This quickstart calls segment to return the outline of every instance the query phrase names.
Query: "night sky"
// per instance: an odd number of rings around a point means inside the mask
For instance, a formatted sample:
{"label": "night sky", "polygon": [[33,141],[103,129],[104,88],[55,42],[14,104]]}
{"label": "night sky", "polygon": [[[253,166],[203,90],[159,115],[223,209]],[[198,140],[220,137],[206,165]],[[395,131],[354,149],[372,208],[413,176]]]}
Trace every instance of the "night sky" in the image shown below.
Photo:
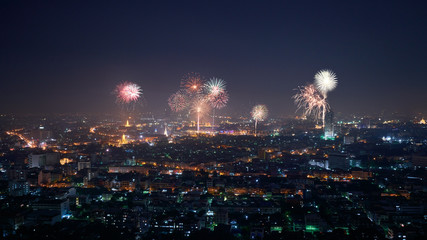
{"label": "night sky", "polygon": [[267,104],[272,116],[293,115],[296,109],[291,98],[297,86],[313,81],[313,76],[318,70],[326,68],[335,71],[339,81],[337,89],[328,95],[333,111],[347,113],[376,113],[384,111],[427,112],[427,9],[425,1],[189,1],[22,1],[2,0],[0,4],[0,82],[0,113],[99,112],[120,112],[112,92],[116,84],[122,81],[134,81],[142,86],[145,99],[144,107],[138,106],[138,111],[162,112],[166,109],[168,96],[178,90],[181,77],[188,72],[198,72],[207,77],[215,76],[226,79],[230,96],[229,105],[221,112],[247,114],[255,103]]}

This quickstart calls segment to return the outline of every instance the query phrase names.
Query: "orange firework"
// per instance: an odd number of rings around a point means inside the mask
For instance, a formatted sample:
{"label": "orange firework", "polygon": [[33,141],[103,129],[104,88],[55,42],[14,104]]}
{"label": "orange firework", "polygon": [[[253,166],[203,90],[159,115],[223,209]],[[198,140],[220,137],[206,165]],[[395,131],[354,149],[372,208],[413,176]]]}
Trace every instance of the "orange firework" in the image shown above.
{"label": "orange firework", "polygon": [[199,93],[202,89],[204,85],[205,81],[203,77],[200,74],[196,73],[189,73],[184,76],[181,82],[181,86],[186,89],[189,93]]}

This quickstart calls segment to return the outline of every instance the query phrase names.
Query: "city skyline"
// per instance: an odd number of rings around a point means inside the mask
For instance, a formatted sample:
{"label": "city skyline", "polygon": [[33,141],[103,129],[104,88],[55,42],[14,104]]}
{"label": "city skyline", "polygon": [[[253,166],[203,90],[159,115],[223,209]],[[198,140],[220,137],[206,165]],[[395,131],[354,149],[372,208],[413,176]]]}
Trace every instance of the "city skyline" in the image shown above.
{"label": "city skyline", "polygon": [[91,2],[69,5],[57,2],[48,3],[16,2],[3,2],[1,22],[5,33],[0,41],[4,47],[0,59],[3,78],[0,99],[3,103],[0,112],[6,113],[97,112],[120,112],[112,93],[117,84],[124,81],[136,82],[143,89],[144,105],[138,106],[137,111],[159,113],[168,108],[168,98],[179,86],[180,79],[189,72],[198,72],[207,77],[218,77],[227,81],[230,100],[227,107],[217,112],[224,114],[236,113],[248,116],[252,106],[260,103],[268,106],[272,116],[286,116],[298,114],[292,98],[297,87],[313,81],[314,74],[321,69],[333,69],[340,78],[339,90],[335,91],[328,99],[335,112],[351,113],[355,112],[376,113],[382,111],[412,113],[427,113],[424,103],[427,99],[423,92],[427,87],[427,83],[422,80],[426,74],[425,61],[427,50],[424,44],[427,36],[422,27],[427,23],[422,11],[425,7],[424,3],[413,4],[394,1],[383,4],[365,1],[351,4],[334,1],[323,3],[312,2],[300,3],[276,2],[265,4],[254,2],[236,3],[218,2],[206,4],[191,2],[161,4],[152,2],[142,2],[135,5],[129,4]]}

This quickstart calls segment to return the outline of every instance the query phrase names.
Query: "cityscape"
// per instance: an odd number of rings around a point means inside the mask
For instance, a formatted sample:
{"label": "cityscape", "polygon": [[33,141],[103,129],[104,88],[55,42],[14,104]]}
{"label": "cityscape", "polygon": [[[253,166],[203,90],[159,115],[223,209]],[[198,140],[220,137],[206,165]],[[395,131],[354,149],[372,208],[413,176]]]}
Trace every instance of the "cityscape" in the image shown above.
{"label": "cityscape", "polygon": [[[73,3],[55,2],[5,1],[0,4],[1,22],[6,34],[0,41],[5,47],[0,56],[2,79],[0,114],[0,239],[133,239],[137,240],[250,239],[270,240],[275,239],[425,239],[427,228],[427,114],[425,49],[426,31],[419,32],[427,23],[424,3],[378,2],[343,3],[334,1],[298,3],[286,1],[266,3],[256,2],[151,2],[77,1]],[[341,38],[324,42],[317,39],[341,33]],[[392,37],[396,39],[383,42],[384,52],[373,42]],[[315,26],[329,26],[322,32]]]}

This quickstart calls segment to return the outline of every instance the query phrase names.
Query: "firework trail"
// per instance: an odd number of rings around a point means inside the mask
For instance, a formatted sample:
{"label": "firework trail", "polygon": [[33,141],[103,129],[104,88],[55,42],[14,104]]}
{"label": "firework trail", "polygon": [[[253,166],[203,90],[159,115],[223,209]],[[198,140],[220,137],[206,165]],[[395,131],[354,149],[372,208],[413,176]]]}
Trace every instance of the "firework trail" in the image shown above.
{"label": "firework trail", "polygon": [[188,107],[189,103],[189,98],[186,91],[182,90],[180,90],[170,96],[168,100],[168,104],[172,111],[177,112],[179,112],[184,110]]}
{"label": "firework trail", "polygon": [[196,73],[189,73],[184,76],[181,82],[181,87],[185,89],[191,94],[200,94],[202,90],[205,83],[205,81],[203,77],[200,74]]}
{"label": "firework trail", "polygon": [[257,127],[258,121],[263,121],[267,118],[268,114],[268,110],[266,106],[264,105],[258,104],[260,105],[255,105],[252,110],[251,113],[252,118],[255,120],[255,137],[257,133]]}
{"label": "firework trail", "polygon": [[324,98],[327,98],[327,93],[335,89],[337,85],[337,78],[335,73],[330,70],[320,70],[320,71],[316,73],[314,77],[315,81],[315,85]]}
{"label": "firework trail", "polygon": [[208,100],[205,95],[199,94],[198,93],[197,97],[193,98],[193,105],[191,110],[189,111],[196,112],[197,116],[197,133],[199,133],[200,129],[200,117],[205,113],[208,111],[208,107],[207,102]]}
{"label": "firework trail", "polygon": [[304,116],[313,116],[317,120],[322,119],[324,122],[323,113],[329,110],[329,105],[326,100],[312,83],[308,85],[304,86],[298,88],[298,93],[293,96],[294,101],[297,106],[297,111],[302,109]]}

